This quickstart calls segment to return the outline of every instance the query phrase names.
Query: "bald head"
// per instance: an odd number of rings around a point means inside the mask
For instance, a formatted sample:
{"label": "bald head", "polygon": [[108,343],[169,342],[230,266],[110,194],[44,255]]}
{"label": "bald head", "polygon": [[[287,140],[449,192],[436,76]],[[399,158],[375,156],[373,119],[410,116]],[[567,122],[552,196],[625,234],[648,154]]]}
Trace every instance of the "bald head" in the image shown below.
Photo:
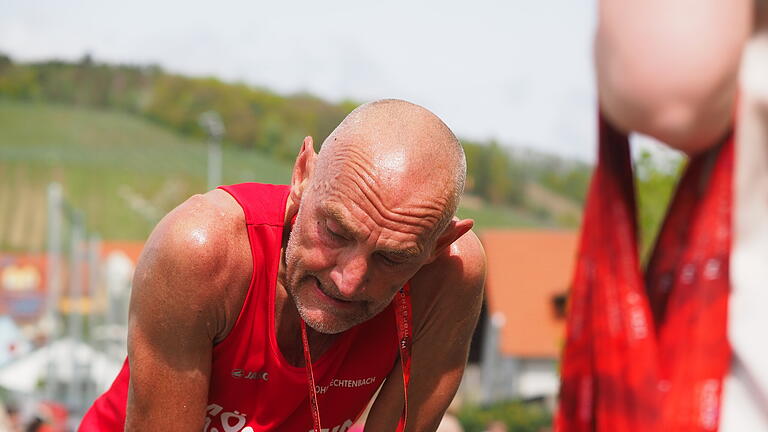
{"label": "bald head", "polygon": [[463,189],[466,173],[465,157],[460,143],[450,129],[435,115],[423,107],[402,100],[386,99],[362,105],[349,114],[325,141],[319,154],[312,183],[316,187],[334,187],[341,178],[351,175],[359,177],[383,200],[394,206],[399,201],[413,199],[430,201],[438,207],[441,215],[436,231],[441,231],[454,214]]}
{"label": "bald head", "polygon": [[389,304],[394,296],[422,267],[454,252],[450,246],[471,229],[473,221],[452,219],[465,179],[464,154],[455,136],[439,118],[422,107],[400,100],[383,100],[361,106],[350,114],[325,141],[319,154],[315,153],[311,137],[306,138],[296,160],[285,217],[291,228],[285,248],[285,270],[282,279],[305,322],[320,333],[333,333],[343,331],[376,315]]}

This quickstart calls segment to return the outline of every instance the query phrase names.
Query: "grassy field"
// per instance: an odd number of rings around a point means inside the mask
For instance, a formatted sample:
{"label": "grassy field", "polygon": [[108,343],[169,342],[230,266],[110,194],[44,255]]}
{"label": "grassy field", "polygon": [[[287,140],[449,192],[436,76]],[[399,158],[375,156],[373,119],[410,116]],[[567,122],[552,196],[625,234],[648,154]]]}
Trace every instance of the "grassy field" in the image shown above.
{"label": "grassy field", "polygon": [[[57,181],[63,185],[65,197],[71,205],[83,211],[90,229],[111,240],[143,240],[160,217],[192,194],[205,191],[207,150],[204,142],[180,136],[144,119],[120,113],[45,104],[20,103],[0,100],[0,247],[7,250],[40,250],[44,247],[45,217],[45,192],[48,182]],[[224,159],[224,183],[247,181],[286,183],[290,177],[290,165],[266,155],[225,146]],[[507,226],[536,226],[536,220],[509,208],[485,208],[462,209],[461,216],[475,218],[479,228]]]}
{"label": "grassy field", "polygon": [[480,208],[460,207],[457,213],[458,217],[465,218],[470,218],[474,220],[476,229],[481,231],[485,228],[499,228],[510,227],[522,228],[543,227],[550,226],[551,224],[538,220],[533,216],[519,210],[506,207],[488,206],[487,205]]}

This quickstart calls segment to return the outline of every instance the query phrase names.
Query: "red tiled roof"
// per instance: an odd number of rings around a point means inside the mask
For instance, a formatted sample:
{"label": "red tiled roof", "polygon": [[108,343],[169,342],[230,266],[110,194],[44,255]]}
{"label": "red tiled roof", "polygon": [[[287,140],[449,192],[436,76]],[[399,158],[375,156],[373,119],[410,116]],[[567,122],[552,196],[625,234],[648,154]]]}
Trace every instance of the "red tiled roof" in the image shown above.
{"label": "red tiled roof", "polygon": [[488,260],[488,271],[486,285],[486,298],[490,316],[499,313],[503,314],[505,325],[501,328],[500,349],[503,354],[521,357],[555,358],[559,356],[564,330],[564,319],[556,316],[553,300],[555,296],[566,294],[571,282],[579,233],[572,231],[540,230],[487,230],[481,236]]}

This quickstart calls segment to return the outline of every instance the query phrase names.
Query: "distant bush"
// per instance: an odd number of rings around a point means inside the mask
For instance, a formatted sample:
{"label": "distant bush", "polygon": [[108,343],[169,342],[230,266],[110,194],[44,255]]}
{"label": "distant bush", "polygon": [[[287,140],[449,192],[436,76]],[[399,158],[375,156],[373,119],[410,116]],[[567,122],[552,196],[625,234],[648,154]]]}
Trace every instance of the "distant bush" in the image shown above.
{"label": "distant bush", "polygon": [[500,421],[507,425],[508,432],[539,432],[551,426],[552,416],[543,405],[538,403],[524,403],[520,401],[503,401],[484,407],[476,405],[465,405],[460,411],[458,417],[466,432],[483,432],[492,421]]}

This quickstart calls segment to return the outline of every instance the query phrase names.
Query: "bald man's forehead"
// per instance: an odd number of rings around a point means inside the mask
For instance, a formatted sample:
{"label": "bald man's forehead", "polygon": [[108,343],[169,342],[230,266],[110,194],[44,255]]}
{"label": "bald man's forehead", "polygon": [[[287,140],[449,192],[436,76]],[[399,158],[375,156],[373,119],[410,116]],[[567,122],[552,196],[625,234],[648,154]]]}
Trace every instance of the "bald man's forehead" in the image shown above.
{"label": "bald man's forehead", "polygon": [[382,189],[378,191],[370,185],[350,175],[343,175],[338,177],[331,188],[317,189],[320,193],[309,202],[314,202],[320,213],[335,215],[335,219],[348,227],[346,231],[354,234],[361,240],[371,235],[385,241],[389,240],[414,245],[419,249],[426,245],[434,236],[442,218],[445,200],[432,198],[424,199],[411,195],[396,194],[390,189]]}
{"label": "bald man's forehead", "polygon": [[453,179],[457,170],[463,169],[463,154],[457,155],[455,149],[447,149],[447,145],[428,131],[378,127],[372,127],[365,130],[343,130],[328,139],[320,153],[320,159],[328,162],[353,155],[369,161],[372,167],[378,168],[381,175],[417,175],[426,170],[449,177]]}
{"label": "bald man's forehead", "polygon": [[318,162],[315,174],[317,181],[328,183],[328,187],[349,189],[348,194],[356,193],[355,189],[366,191],[377,196],[389,206],[395,206],[414,200],[430,200],[436,203],[445,203],[454,178],[438,165],[433,163],[434,158],[425,158],[415,154],[410,146],[379,146],[354,142],[347,143],[339,138],[331,149],[325,149]]}
{"label": "bald man's forehead", "polygon": [[320,152],[313,175],[325,188],[345,187],[351,195],[354,188],[365,186],[365,190],[376,195],[388,206],[411,205],[419,206],[426,202],[438,207],[442,213],[441,220],[451,219],[464,183],[465,167],[463,150],[450,129],[436,116],[424,108],[402,101],[382,101],[365,105],[352,112],[326,140]]}

